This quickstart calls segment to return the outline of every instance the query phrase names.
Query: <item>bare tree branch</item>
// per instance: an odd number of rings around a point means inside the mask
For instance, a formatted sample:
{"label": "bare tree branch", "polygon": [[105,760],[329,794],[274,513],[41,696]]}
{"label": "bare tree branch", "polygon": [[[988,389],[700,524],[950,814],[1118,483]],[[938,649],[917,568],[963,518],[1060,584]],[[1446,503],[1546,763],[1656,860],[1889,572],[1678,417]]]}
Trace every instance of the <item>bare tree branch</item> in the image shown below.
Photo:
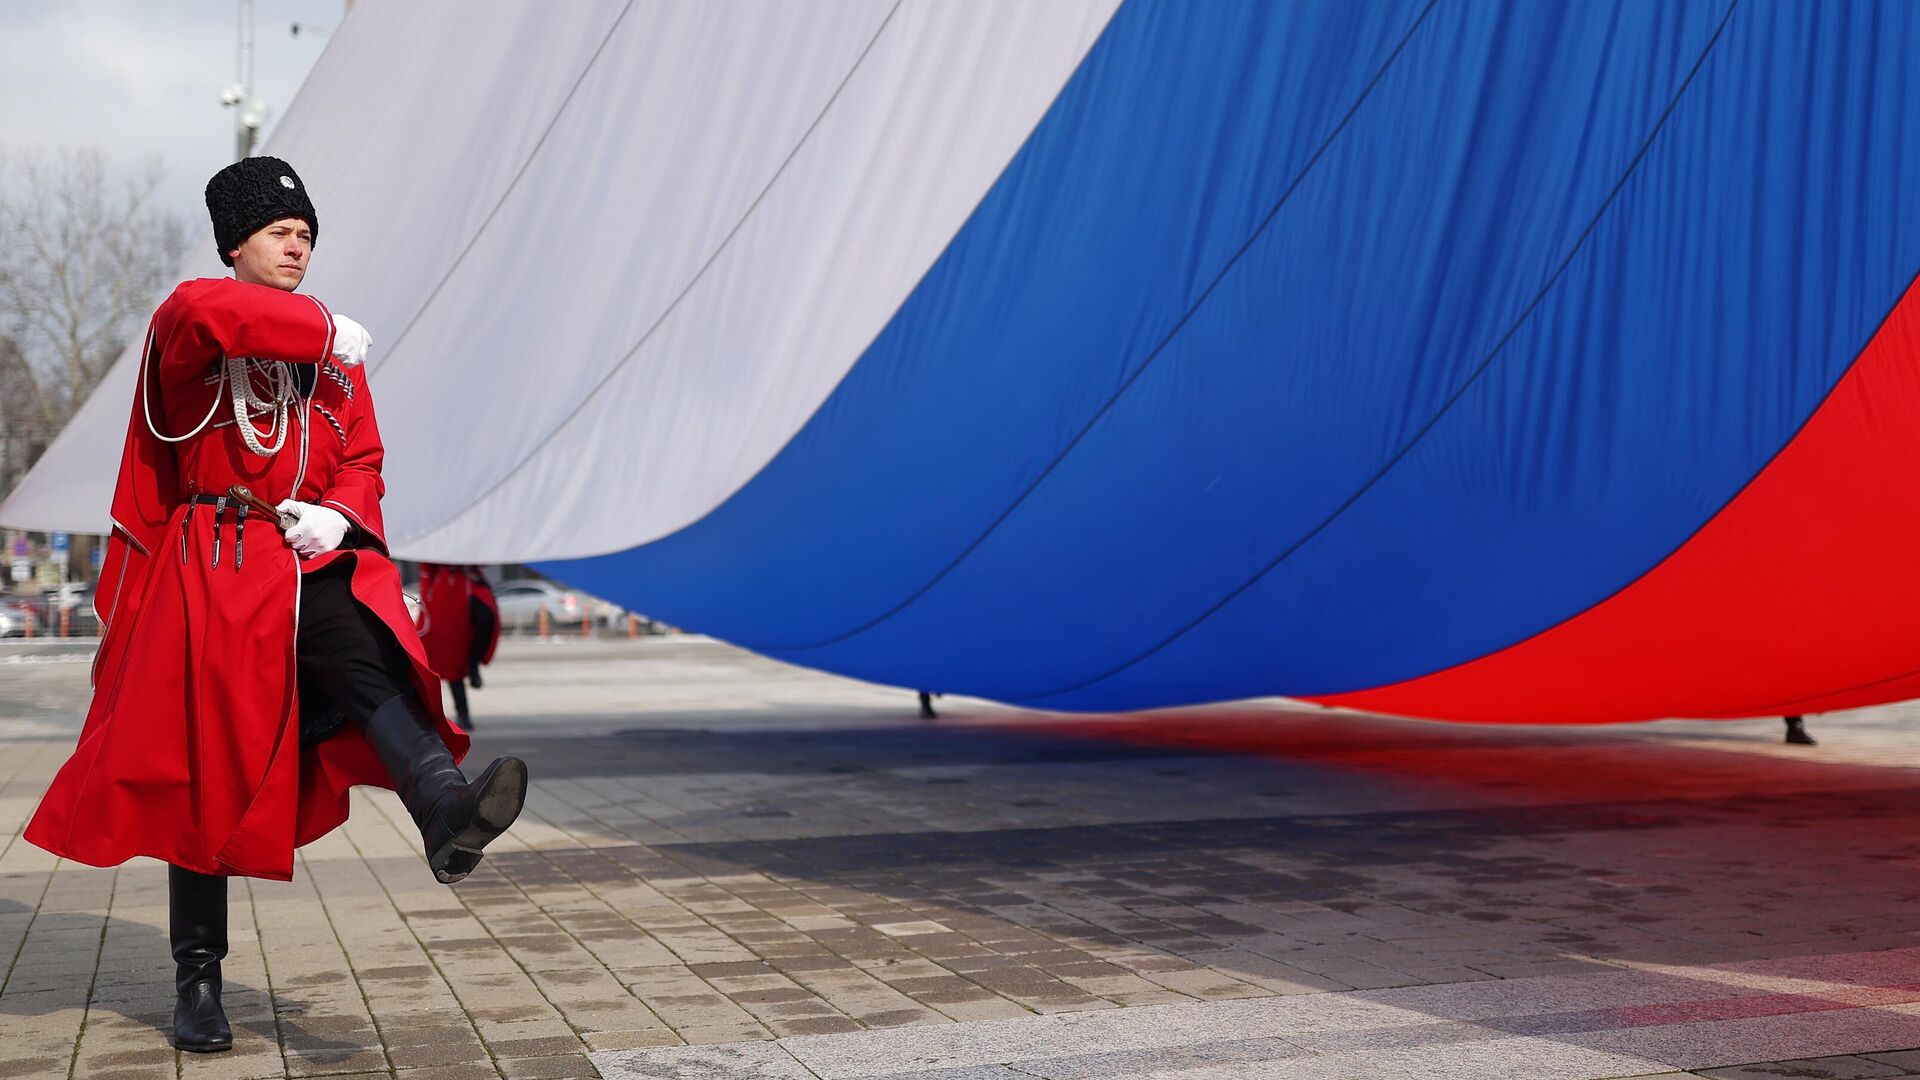
{"label": "bare tree branch", "polygon": [[[99,149],[69,149],[52,152],[0,155],[0,436],[30,431],[40,446],[64,425],[142,326],[179,264],[187,246],[187,226],[176,216],[153,208],[163,171],[156,157],[128,167],[111,166]],[[18,476],[0,476],[0,493],[8,489]]]}

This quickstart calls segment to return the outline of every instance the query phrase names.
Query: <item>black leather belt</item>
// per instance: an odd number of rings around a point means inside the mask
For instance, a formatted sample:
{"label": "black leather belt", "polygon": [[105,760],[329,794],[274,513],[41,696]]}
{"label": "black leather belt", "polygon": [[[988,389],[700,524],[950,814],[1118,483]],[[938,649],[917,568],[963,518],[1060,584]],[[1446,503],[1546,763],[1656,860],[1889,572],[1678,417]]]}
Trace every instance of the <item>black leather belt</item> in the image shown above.
{"label": "black leather belt", "polygon": [[211,568],[217,569],[220,559],[222,520],[229,504],[233,504],[236,510],[233,566],[236,572],[240,571],[244,556],[244,530],[249,509],[246,505],[228,497],[208,494],[194,494],[187,497],[185,504],[187,508],[181,535],[181,560],[184,566],[189,558],[187,532],[197,505],[214,504],[213,534],[211,552]]}
{"label": "black leather belt", "polygon": [[211,568],[219,567],[222,539],[221,530],[223,519],[229,510],[234,511],[233,567],[237,573],[243,565],[245,528],[251,510],[247,504],[231,497],[206,493],[195,493],[186,497],[187,514],[183,522],[181,547],[183,565],[188,559],[186,527],[190,523],[196,507],[203,505],[214,505],[213,535],[211,550]]}
{"label": "black leather belt", "polygon": [[[233,565],[237,572],[241,567],[244,555],[244,530],[250,510],[246,504],[228,496],[202,493],[188,495],[183,504],[188,506],[181,537],[181,560],[184,565],[188,560],[186,525],[190,524],[195,508],[201,505],[214,505],[213,539],[211,553],[211,564],[214,569],[219,566],[223,518],[229,509],[235,511]],[[339,549],[359,549],[362,545],[359,530],[350,523]]]}

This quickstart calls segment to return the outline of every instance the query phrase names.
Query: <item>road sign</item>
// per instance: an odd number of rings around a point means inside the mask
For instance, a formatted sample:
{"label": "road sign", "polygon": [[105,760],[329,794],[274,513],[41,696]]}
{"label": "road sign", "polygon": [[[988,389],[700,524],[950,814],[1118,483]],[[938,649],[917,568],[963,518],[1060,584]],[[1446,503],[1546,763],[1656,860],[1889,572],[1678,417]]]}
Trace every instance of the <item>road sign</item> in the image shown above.
{"label": "road sign", "polygon": [[51,532],[50,537],[50,547],[52,551],[57,553],[69,550],[70,534],[63,532]]}
{"label": "road sign", "polygon": [[25,535],[14,537],[11,547],[11,553],[16,558],[29,558],[32,553],[31,543]]}
{"label": "road sign", "polygon": [[25,582],[31,579],[31,565],[29,559],[17,558],[11,562],[11,579],[15,582]]}

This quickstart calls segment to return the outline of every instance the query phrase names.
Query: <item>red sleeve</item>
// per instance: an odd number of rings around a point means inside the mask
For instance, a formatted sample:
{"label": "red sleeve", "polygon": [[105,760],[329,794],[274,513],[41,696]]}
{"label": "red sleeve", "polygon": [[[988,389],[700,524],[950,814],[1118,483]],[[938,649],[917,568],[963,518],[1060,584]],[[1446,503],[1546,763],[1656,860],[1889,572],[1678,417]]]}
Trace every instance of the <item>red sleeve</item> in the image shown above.
{"label": "red sleeve", "polygon": [[385,551],[384,525],[380,505],[384,490],[384,481],[381,475],[384,451],[377,425],[372,399],[363,368],[355,366],[348,375],[356,385],[353,411],[345,426],[346,440],[341,462],[334,474],[332,485],[321,494],[320,503],[342,512],[356,528]]}
{"label": "red sleeve", "polygon": [[154,348],[159,357],[159,382],[164,386],[201,375],[214,361],[239,356],[310,364],[323,362],[331,351],[334,331],[331,315],[320,301],[310,296],[224,278],[184,281],[164,302],[154,317]]}

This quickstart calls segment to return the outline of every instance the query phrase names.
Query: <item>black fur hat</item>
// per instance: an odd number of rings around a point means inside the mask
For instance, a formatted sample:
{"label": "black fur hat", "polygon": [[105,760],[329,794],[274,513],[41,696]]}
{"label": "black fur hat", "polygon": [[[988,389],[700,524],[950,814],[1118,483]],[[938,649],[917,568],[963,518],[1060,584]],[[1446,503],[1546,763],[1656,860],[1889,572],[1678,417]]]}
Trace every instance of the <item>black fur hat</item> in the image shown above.
{"label": "black fur hat", "polygon": [[234,264],[230,253],[254,233],[277,220],[298,217],[310,225],[316,245],[318,232],[317,214],[302,182],[290,165],[278,158],[262,156],[242,159],[216,173],[206,185],[205,197],[220,258],[229,268]]}

